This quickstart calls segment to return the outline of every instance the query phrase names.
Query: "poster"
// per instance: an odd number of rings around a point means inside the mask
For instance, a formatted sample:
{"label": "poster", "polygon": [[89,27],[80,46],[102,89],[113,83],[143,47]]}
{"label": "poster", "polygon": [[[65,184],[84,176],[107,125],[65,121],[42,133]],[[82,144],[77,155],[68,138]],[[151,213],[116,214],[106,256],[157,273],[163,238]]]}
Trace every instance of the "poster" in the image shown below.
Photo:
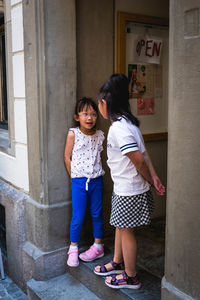
{"label": "poster", "polygon": [[[167,131],[167,120],[168,98],[168,48],[169,50],[168,41],[169,35],[168,28],[153,26],[147,30],[145,25],[132,22],[127,22],[126,27],[126,54],[125,52],[126,73],[129,80],[129,87],[130,105],[132,113],[137,116],[141,123],[140,127],[143,134]],[[147,61],[144,56],[145,54],[147,57]],[[155,58],[160,60],[153,61]]]}
{"label": "poster", "polygon": [[154,98],[138,98],[137,101],[137,115],[150,115],[154,114]]}
{"label": "poster", "polygon": [[157,65],[139,64],[128,64],[128,68],[129,90],[129,97],[131,98],[135,98],[142,97],[151,98],[156,96],[158,97],[162,97],[162,70],[161,66]]}

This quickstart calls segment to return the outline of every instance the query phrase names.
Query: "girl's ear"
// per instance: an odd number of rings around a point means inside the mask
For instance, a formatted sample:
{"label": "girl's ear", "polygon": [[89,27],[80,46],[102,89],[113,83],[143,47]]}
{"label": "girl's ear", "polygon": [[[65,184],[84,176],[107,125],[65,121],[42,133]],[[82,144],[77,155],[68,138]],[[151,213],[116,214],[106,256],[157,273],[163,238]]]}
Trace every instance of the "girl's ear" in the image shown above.
{"label": "girl's ear", "polygon": [[106,100],[102,98],[101,101],[104,103],[102,104],[106,104]]}
{"label": "girl's ear", "polygon": [[73,115],[75,121],[79,122],[79,116],[75,114],[74,113],[74,117]]}

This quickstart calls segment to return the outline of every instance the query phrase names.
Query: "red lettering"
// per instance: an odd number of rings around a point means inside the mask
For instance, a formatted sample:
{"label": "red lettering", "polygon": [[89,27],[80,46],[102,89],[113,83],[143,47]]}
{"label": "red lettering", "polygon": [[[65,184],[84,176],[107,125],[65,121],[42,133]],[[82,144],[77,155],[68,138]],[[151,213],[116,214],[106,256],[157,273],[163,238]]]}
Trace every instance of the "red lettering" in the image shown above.
{"label": "red lettering", "polygon": [[[152,40],[147,40],[146,43],[146,50],[145,55],[151,57],[152,57],[152,45],[148,45],[150,44],[154,41]],[[150,48],[151,50],[151,55],[149,52]]]}
{"label": "red lettering", "polygon": [[139,56],[141,55],[142,47],[146,46],[145,47],[145,55],[149,57],[157,56],[158,57],[160,56],[161,48],[162,43],[161,42],[157,42],[153,40],[146,40],[140,39],[142,40],[139,40],[136,46],[136,52],[138,55]]}
{"label": "red lettering", "polygon": [[154,42],[153,47],[152,56],[154,56],[154,52],[156,52],[157,57],[160,55],[161,43],[160,41],[158,45],[156,42]]}

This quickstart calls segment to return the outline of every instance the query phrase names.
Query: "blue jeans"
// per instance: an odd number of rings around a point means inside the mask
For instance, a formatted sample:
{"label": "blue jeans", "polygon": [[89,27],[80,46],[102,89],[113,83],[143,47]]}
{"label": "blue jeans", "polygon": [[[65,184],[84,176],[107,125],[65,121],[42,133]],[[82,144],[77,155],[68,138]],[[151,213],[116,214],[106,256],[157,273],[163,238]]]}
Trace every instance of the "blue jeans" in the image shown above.
{"label": "blue jeans", "polygon": [[92,220],[93,230],[93,238],[102,238],[103,230],[102,204],[103,192],[103,180],[102,176],[95,178],[89,180],[88,186],[88,190],[86,190],[86,184],[87,178],[83,177],[79,178],[71,178],[72,200],[72,216],[70,228],[70,238],[71,242],[75,243],[80,240],[81,231],[83,223],[85,218],[87,203],[89,203],[91,216]]}

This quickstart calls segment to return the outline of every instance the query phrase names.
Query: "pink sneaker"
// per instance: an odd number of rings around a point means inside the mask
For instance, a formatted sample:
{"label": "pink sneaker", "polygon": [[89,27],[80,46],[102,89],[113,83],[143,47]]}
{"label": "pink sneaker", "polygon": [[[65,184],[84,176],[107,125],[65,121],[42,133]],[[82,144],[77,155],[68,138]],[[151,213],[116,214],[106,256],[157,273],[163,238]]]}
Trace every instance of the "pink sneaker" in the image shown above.
{"label": "pink sneaker", "polygon": [[102,247],[99,251],[99,249],[97,249],[93,244],[88,250],[80,254],[79,257],[80,259],[87,262],[92,261],[96,259],[104,256],[104,249],[102,245]]}
{"label": "pink sneaker", "polygon": [[67,265],[71,267],[77,267],[79,265],[78,254],[78,247],[75,249],[69,249],[68,254],[68,256]]}

